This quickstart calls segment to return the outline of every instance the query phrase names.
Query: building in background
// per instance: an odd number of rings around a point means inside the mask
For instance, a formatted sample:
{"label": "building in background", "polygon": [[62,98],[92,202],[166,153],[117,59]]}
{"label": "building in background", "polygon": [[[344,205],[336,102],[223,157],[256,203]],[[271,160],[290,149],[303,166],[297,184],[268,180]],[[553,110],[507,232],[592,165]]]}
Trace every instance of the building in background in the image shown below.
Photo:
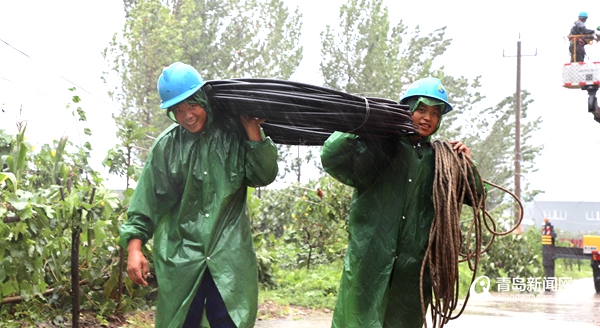
{"label": "building in background", "polygon": [[570,232],[578,236],[585,234],[596,234],[600,235],[600,202],[578,202],[556,201],[535,201],[525,205],[525,212],[523,221],[523,225],[533,225],[540,228],[544,223],[545,218],[549,219],[555,230],[561,230]]}

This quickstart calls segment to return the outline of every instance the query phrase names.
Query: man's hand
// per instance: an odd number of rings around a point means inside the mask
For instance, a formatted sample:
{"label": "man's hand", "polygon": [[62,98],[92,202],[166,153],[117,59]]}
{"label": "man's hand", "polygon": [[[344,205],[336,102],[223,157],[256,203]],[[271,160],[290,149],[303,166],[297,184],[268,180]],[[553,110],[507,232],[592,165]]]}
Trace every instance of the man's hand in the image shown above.
{"label": "man's hand", "polygon": [[240,119],[245,129],[248,136],[249,140],[254,141],[262,141],[262,136],[259,124],[263,123],[266,119],[257,118],[255,117],[251,118],[246,115],[240,115]]}
{"label": "man's hand", "polygon": [[471,158],[471,156],[470,149],[460,141],[458,140],[454,140],[449,142],[453,145],[453,150],[464,153],[464,154],[470,158]]}
{"label": "man's hand", "polygon": [[142,241],[134,238],[129,241],[128,246],[127,273],[132,282],[145,286],[149,285],[145,279],[148,273],[148,265],[147,260],[141,251]]}

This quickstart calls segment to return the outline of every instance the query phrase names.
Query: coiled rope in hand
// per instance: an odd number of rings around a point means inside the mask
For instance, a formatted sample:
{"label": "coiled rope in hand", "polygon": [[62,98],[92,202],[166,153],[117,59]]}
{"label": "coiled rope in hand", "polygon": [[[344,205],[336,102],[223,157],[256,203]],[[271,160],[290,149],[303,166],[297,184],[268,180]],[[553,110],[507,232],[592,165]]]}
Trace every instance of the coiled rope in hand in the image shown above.
{"label": "coiled rope in hand", "polygon": [[[467,261],[470,269],[473,273],[470,286],[476,278],[477,270],[481,254],[489,249],[495,237],[505,235],[515,230],[520,224],[523,214],[522,204],[514,194],[504,188],[482,179],[476,166],[469,157],[452,149],[453,145],[448,140],[432,142],[435,155],[435,170],[433,194],[434,211],[435,215],[431,226],[428,245],[420,274],[420,281],[422,287],[425,269],[429,269],[433,293],[430,304],[425,304],[423,289],[421,286],[421,299],[422,315],[425,320],[427,305],[431,306],[432,327],[442,327],[450,320],[458,318],[463,312],[469,297],[468,293],[458,314],[452,316],[453,311],[458,307],[459,287],[459,263]],[[520,217],[512,228],[502,232],[496,231],[497,224],[485,208],[485,195],[483,183],[499,189],[511,195],[518,203],[520,210]],[[473,217],[465,234],[461,234],[460,218],[462,207],[465,203],[472,206]],[[491,234],[491,240],[485,246],[483,240],[484,226]]]}

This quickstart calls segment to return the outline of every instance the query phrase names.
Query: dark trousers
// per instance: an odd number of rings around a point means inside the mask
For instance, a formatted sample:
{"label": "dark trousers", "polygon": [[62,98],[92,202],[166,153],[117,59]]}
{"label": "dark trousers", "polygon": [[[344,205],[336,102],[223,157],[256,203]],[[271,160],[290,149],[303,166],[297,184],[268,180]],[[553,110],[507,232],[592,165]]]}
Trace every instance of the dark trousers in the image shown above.
{"label": "dark trousers", "polygon": [[[586,53],[584,47],[579,41],[576,46],[575,46],[573,42],[571,42],[569,48],[570,53],[571,57],[570,61],[573,62],[583,62]],[[574,55],[574,51],[575,49],[575,53]]]}
{"label": "dark trousers", "polygon": [[236,328],[235,324],[230,317],[223,300],[218,290],[210,273],[207,269],[196,294],[189,309],[183,328],[198,328],[200,324],[205,307],[206,309],[206,315],[211,328]]}

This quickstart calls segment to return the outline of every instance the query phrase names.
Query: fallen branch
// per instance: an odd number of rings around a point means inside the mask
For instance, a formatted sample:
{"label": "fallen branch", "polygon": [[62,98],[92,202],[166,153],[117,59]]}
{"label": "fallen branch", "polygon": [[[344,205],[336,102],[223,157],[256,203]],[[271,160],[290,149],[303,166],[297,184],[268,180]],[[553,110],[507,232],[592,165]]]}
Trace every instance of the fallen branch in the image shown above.
{"label": "fallen branch", "polygon": [[3,222],[6,223],[13,223],[20,222],[21,220],[21,218],[17,216],[8,216],[4,218],[3,217]]}
{"label": "fallen branch", "polygon": [[[12,297],[7,297],[3,298],[1,303],[0,304],[1,305],[8,304],[19,303],[25,300],[26,299],[22,296],[10,296]],[[51,288],[46,290],[46,291],[42,293],[42,296],[46,296],[52,294],[57,289],[55,288]],[[81,286],[87,285],[89,282],[88,278],[83,280],[79,282],[80,287]]]}

